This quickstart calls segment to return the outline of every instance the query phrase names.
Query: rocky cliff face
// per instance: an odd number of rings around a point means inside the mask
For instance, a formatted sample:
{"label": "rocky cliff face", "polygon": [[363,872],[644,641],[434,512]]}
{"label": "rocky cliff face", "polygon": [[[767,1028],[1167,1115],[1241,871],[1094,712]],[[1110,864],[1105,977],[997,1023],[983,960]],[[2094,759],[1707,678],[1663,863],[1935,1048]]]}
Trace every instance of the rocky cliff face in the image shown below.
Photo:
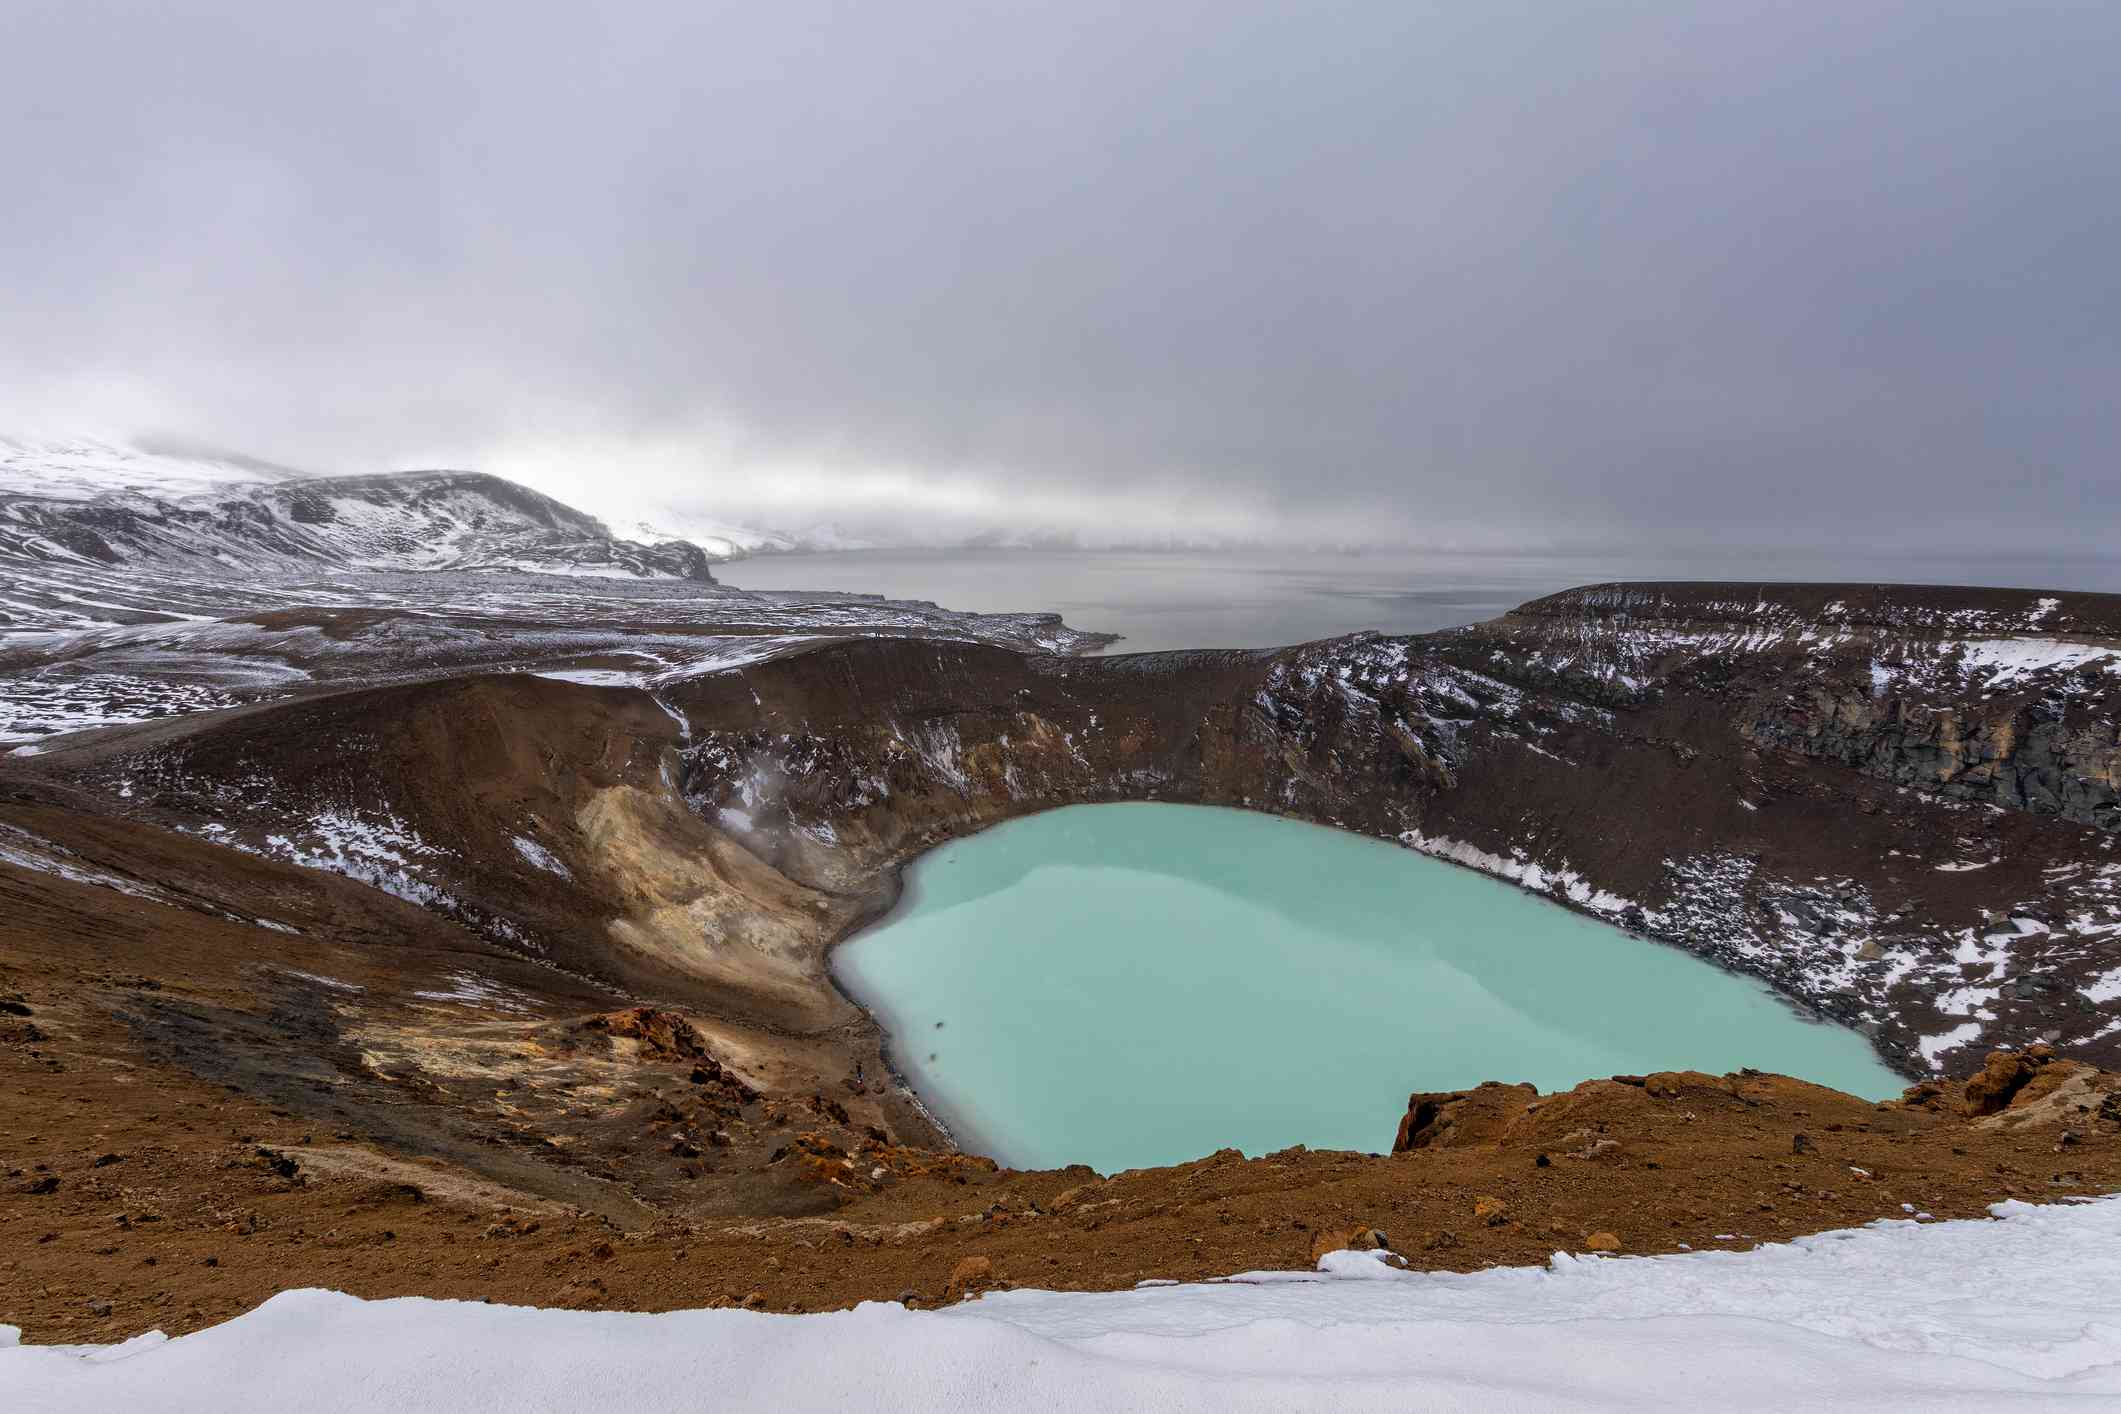
{"label": "rocky cliff face", "polygon": [[2110,732],[2112,705],[2051,695],[2014,695],[2010,701],[1968,709],[1896,697],[1882,701],[1865,693],[1814,686],[1770,704],[1744,727],[1751,739],[1842,764],[1888,780],[1953,798],[2054,815],[2113,833],[2121,830],[2121,753]]}
{"label": "rocky cliff face", "polygon": [[2111,596],[1888,586],[1767,586],[1739,600],[1728,586],[1601,586],[1551,597],[1516,610],[1509,620],[1566,635],[1572,625],[1597,624],[1616,646],[1623,638],[1670,656],[1660,665],[1638,650],[1621,665],[1616,649],[1587,644],[1568,674],[1607,687],[1692,691],[1729,701],[1738,732],[1755,743],[1845,765],[1897,785],[2121,831],[2121,737],[2121,620]]}

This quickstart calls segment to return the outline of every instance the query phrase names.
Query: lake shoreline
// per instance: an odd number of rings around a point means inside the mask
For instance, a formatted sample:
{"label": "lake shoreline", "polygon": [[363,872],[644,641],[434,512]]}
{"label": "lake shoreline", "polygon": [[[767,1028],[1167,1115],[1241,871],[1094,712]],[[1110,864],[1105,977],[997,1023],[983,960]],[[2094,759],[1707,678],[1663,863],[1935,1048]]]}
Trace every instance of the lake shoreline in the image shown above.
{"label": "lake shoreline", "polygon": [[905,1093],[915,1108],[959,1152],[989,1158],[1008,1168],[1020,1167],[973,1120],[953,1107],[918,1063],[909,1061],[902,1053],[902,1040],[911,1034],[911,1024],[849,977],[844,950],[848,945],[898,919],[910,908],[918,890],[917,867],[956,840],[939,843],[890,870],[893,892],[889,905],[833,942],[826,955],[826,973],[833,988],[876,1026],[881,1036],[880,1053],[889,1070],[891,1081]]}

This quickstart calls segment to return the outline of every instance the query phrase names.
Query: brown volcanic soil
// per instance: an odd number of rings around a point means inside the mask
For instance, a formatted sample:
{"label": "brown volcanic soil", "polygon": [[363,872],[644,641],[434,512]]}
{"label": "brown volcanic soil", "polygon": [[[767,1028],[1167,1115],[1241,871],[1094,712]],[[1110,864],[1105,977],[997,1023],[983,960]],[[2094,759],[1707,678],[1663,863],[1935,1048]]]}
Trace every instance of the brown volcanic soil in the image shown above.
{"label": "brown volcanic soil", "polygon": [[[341,1131],[148,1062],[123,1023],[55,995],[86,996],[133,980],[102,971],[139,944],[112,938],[64,976],[40,967],[25,1016],[0,1015],[0,1314],[34,1341],[111,1341],[150,1327],[178,1333],[233,1316],[283,1289],[319,1284],[370,1297],[415,1295],[649,1311],[750,1300],[780,1311],[829,1309],[871,1299],[945,1300],[952,1272],[967,1257],[987,1257],[998,1283],[1073,1289],[1120,1288],[1146,1278],[1195,1279],[1253,1269],[1309,1267],[1320,1238],[1374,1225],[1419,1266],[1459,1270],[1537,1261],[1609,1231],[1628,1254],[1738,1247],[1919,1210],[1939,1218],[1975,1217],[2004,1196],[2040,1201],[2121,1188],[2121,1076],[2057,1061],[1997,1117],[1964,1118],[1961,1084],[1923,1107],[1869,1103],[1781,1077],[1676,1075],[1587,1083],[1524,1114],[1528,1092],[1494,1085],[1468,1094],[1438,1145],[1385,1156],[1295,1150],[1250,1160],[1233,1153],[1102,1180],[1083,1169],[1019,1174],[935,1153],[932,1167],[824,1217],[687,1222],[644,1210],[620,1221],[495,1184],[445,1160],[396,1158],[367,1135]],[[1489,1197],[1504,1204],[1499,1224],[1475,1215]],[[12,947],[5,975],[21,979],[26,958]]]}

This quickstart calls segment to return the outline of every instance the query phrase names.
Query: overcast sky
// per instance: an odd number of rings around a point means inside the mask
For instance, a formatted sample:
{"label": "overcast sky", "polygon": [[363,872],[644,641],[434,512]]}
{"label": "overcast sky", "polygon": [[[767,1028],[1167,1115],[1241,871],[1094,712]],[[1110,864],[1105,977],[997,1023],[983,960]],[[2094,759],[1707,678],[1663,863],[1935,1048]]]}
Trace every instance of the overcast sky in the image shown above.
{"label": "overcast sky", "polygon": [[1602,540],[2100,549],[2121,534],[2121,4],[1476,1],[1258,5],[1236,0],[1035,3],[366,3],[0,0],[0,431],[186,438],[326,471],[471,464],[597,507],[655,502],[729,520],[1168,529],[1464,544]]}

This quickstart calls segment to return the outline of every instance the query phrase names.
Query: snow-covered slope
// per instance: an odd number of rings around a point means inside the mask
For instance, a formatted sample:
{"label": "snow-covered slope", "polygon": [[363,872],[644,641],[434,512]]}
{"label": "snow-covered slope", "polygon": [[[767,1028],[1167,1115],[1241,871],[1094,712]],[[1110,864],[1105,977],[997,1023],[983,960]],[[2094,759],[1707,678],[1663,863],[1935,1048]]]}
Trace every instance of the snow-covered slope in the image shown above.
{"label": "snow-covered slope", "polygon": [[370,570],[513,570],[555,574],[710,581],[707,556],[698,546],[671,537],[649,545],[617,538],[597,519],[499,477],[463,471],[416,471],[362,476],[308,477],[259,466],[158,455],[89,442],[44,447],[0,443],[0,567],[122,566],[143,573],[282,575],[335,567]]}
{"label": "snow-covered slope", "polygon": [[1229,1281],[1112,1293],[1006,1292],[933,1313],[879,1303],[827,1315],[778,1316],[731,1310],[642,1315],[544,1310],[409,1298],[370,1302],[317,1290],[284,1293],[235,1321],[172,1341],[148,1335],[115,1347],[0,1348],[0,1380],[23,1408],[58,1414],[128,1408],[301,1414],[390,1408],[408,1413],[583,1409],[962,1410],[996,1409],[1323,1410],[1996,1410],[2113,1407],[2121,1400],[2121,1200],[2070,1206],[1997,1205],[2000,1221],[1884,1223],[1742,1252],[1631,1259],[1554,1257],[1548,1266],[1459,1274],[1398,1272],[1368,1253],[1329,1253],[1317,1274],[1259,1273]]}
{"label": "snow-covered slope", "polygon": [[34,442],[0,438],[0,502],[25,497],[54,501],[84,502],[106,497],[134,497],[167,500],[208,493],[241,483],[267,484],[302,474],[253,459],[147,451],[115,443],[86,439],[57,442]]}

